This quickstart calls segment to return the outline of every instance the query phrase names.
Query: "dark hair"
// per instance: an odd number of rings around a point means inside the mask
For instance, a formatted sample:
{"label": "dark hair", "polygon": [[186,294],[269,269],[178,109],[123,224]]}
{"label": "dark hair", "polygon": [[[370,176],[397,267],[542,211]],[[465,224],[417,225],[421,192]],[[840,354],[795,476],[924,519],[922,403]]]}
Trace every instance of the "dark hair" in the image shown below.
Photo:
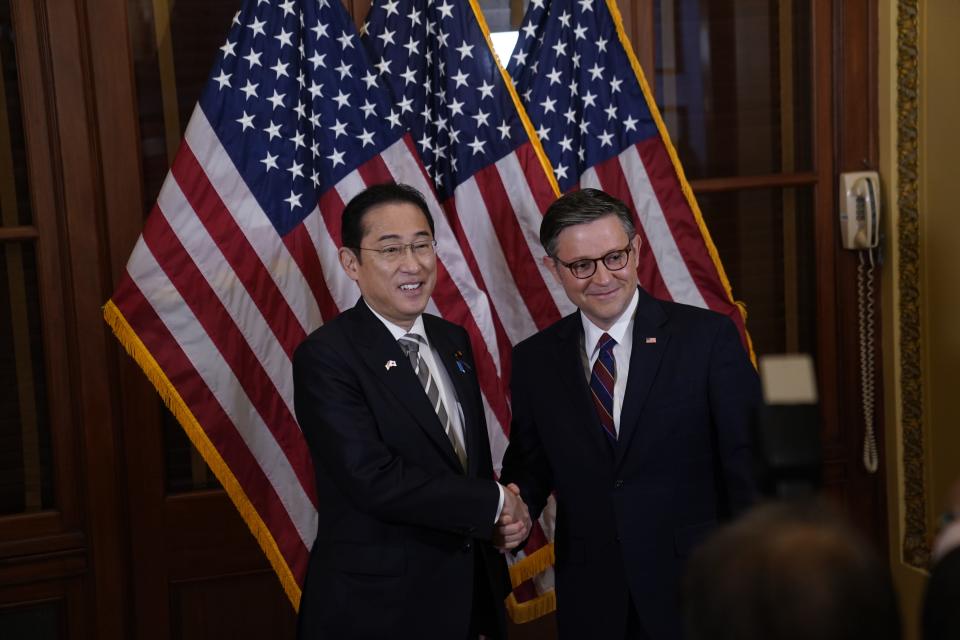
{"label": "dark hair", "polygon": [[554,257],[558,236],[565,228],[594,221],[603,217],[613,215],[619,219],[629,239],[633,238],[636,234],[635,226],[628,208],[623,202],[598,189],[587,188],[561,196],[549,207],[543,218],[540,229],[540,242],[547,254]]}
{"label": "dark hair", "polygon": [[435,233],[434,222],[423,195],[416,189],[408,185],[390,182],[370,186],[355,196],[348,202],[343,211],[341,221],[341,236],[342,246],[353,249],[355,254],[360,258],[358,249],[364,234],[363,219],[367,212],[381,205],[393,203],[407,203],[416,206],[426,218],[431,234]]}
{"label": "dark hair", "polygon": [[691,555],[684,583],[684,617],[687,640],[860,640],[897,640],[901,635],[898,605],[890,574],[867,540],[863,539],[834,508],[817,499],[800,502],[772,503],[757,507],[710,538]]}

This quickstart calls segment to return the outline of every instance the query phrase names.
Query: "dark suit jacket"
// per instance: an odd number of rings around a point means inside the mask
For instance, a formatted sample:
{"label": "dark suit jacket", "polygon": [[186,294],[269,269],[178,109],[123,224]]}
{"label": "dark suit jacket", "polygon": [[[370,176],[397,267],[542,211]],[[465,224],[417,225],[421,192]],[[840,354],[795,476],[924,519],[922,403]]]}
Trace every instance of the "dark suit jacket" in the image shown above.
{"label": "dark suit jacket", "polygon": [[555,539],[558,629],[562,638],[623,638],[629,602],[634,602],[641,626],[652,640],[680,639],[679,583],[688,551],[723,519],[751,504],[755,496],[750,425],[759,394],[758,378],[745,353],[733,323],[717,313],[654,299],[641,290],[635,317],[629,374],[620,420],[620,433],[616,447],[608,444],[592,403],[585,371],[580,313],[576,312],[520,344],[514,349],[512,383],[513,424],[501,481],[518,483],[532,513],[539,513],[552,489],[556,489],[557,515]]}
{"label": "dark suit jacket", "polygon": [[953,640],[960,637],[960,569],[960,546],[947,553],[934,565],[927,585],[923,603],[923,640]]}
{"label": "dark suit jacket", "polygon": [[502,602],[510,586],[503,558],[490,544],[499,497],[494,478],[484,415],[468,337],[462,328],[424,313],[423,319],[428,338],[441,356],[463,410],[468,469],[465,473],[409,362],[382,322],[361,302],[314,332],[298,348],[294,356],[295,411],[310,447],[316,474],[318,505],[318,534],[311,553],[301,602],[297,636],[304,639],[340,638],[433,638],[445,640],[466,638],[475,592],[486,595],[493,613],[486,624],[503,637],[505,624]]}

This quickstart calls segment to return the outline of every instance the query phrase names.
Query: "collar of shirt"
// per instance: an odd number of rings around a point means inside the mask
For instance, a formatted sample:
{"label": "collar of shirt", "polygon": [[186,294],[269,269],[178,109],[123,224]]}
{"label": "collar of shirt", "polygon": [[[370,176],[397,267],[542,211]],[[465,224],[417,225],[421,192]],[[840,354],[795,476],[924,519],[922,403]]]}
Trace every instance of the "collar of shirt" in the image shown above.
{"label": "collar of shirt", "polygon": [[584,314],[580,314],[584,332],[584,347],[588,354],[591,365],[597,353],[597,344],[603,333],[608,333],[616,342],[620,349],[616,349],[614,353],[628,354],[632,345],[632,334],[634,314],[639,302],[639,292],[635,291],[630,303],[621,315],[608,330],[601,329]]}
{"label": "collar of shirt", "polygon": [[406,329],[390,321],[373,309],[368,303],[367,305],[371,312],[381,321],[391,334],[396,341],[405,335],[409,333],[415,334],[422,338],[425,343],[430,346],[423,323],[422,314],[418,316],[409,330]]}

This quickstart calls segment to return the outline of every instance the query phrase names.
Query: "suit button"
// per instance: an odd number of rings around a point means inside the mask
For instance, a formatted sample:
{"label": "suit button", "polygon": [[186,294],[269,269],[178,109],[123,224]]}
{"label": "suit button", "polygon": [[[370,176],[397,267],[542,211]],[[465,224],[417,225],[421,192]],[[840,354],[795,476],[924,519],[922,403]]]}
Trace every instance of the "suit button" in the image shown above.
{"label": "suit button", "polygon": [[471,551],[472,547],[472,542],[468,541],[463,545],[462,549],[464,553]]}
{"label": "suit button", "polygon": [[624,483],[622,479],[617,479],[614,484],[615,489],[623,488],[622,487]]}

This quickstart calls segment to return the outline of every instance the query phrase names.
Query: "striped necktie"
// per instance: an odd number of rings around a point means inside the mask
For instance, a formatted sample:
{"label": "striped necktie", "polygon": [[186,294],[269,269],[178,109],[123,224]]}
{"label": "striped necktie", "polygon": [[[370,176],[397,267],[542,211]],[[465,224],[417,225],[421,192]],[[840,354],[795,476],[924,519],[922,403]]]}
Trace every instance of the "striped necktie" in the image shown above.
{"label": "striped necktie", "polygon": [[421,338],[418,334],[407,333],[398,340],[399,345],[409,359],[418,378],[452,445],[457,457],[462,465],[463,469],[467,469],[467,459],[465,450],[454,428],[441,397],[440,391],[426,363],[419,355],[420,342]]}
{"label": "striped necktie", "polygon": [[615,443],[618,437],[613,416],[613,394],[616,375],[616,362],[612,352],[617,343],[609,334],[603,333],[598,341],[597,346],[599,353],[592,369],[590,384],[593,402],[602,426],[611,443]]}

